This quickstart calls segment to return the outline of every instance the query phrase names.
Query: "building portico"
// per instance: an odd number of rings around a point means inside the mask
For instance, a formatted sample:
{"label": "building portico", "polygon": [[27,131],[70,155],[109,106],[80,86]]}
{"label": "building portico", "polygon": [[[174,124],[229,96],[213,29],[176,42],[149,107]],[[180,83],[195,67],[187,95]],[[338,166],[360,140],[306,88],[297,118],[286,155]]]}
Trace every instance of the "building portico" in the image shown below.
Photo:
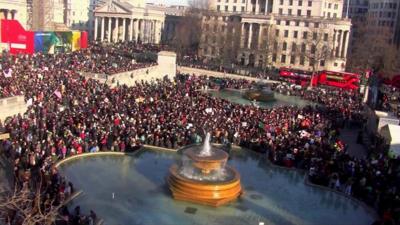
{"label": "building portico", "polygon": [[100,6],[95,10],[94,29],[94,39],[100,41],[116,42],[121,41],[135,41],[145,43],[160,43],[161,39],[161,34],[164,26],[165,16],[165,12],[145,7],[136,7],[127,2],[111,0]]}

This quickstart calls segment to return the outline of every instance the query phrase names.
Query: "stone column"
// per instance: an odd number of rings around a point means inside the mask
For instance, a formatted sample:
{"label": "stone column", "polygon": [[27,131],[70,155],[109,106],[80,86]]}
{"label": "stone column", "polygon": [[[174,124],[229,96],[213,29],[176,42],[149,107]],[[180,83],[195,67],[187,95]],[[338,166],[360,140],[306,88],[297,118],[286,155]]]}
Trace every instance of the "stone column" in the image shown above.
{"label": "stone column", "polygon": [[139,36],[139,20],[135,20],[134,23],[134,38],[137,43]]}
{"label": "stone column", "polygon": [[132,41],[133,39],[133,25],[134,21],[132,18],[130,21],[129,37],[129,41]]}
{"label": "stone column", "polygon": [[122,41],[125,41],[126,35],[126,18],[123,18],[123,23],[122,27],[123,25],[122,34]]}
{"label": "stone column", "polygon": [[101,17],[101,33],[100,36],[101,34],[100,39],[102,42],[104,39],[104,29],[105,17]]}
{"label": "stone column", "polygon": [[342,31],[340,30],[339,29],[337,37],[338,45],[335,50],[335,55],[336,57],[340,57],[341,40],[342,35]]}
{"label": "stone column", "polygon": [[249,29],[248,44],[248,48],[251,49],[252,40],[253,32],[252,34],[252,29],[253,27],[251,22],[249,25]]}
{"label": "stone column", "polygon": [[115,18],[115,30],[114,28],[115,32],[114,37],[114,42],[117,42],[119,37],[119,18]]}
{"label": "stone column", "polygon": [[350,31],[344,31],[343,34],[344,32],[343,36],[342,47],[341,58],[345,58],[347,54],[348,40],[348,35],[349,37],[348,32]]}
{"label": "stone column", "polygon": [[335,56],[336,52],[336,48],[335,50],[336,44],[336,35],[337,31],[335,28],[333,36],[333,51],[331,55],[334,56]]}
{"label": "stone column", "polygon": [[258,14],[260,9],[259,4],[259,0],[256,0],[256,1],[255,5],[256,3],[255,7],[255,14]]}
{"label": "stone column", "polygon": [[94,33],[94,40],[96,41],[97,40],[98,26],[98,17],[95,17]]}
{"label": "stone column", "polygon": [[258,44],[258,48],[261,48],[262,46],[263,39],[262,36],[263,27],[262,24],[259,24],[259,29]]}
{"label": "stone column", "polygon": [[108,17],[108,32],[107,34],[108,38],[107,36],[108,42],[112,42],[111,36],[112,37],[111,35],[112,31],[111,24],[112,26],[111,22],[112,24],[112,18],[110,17]]}
{"label": "stone column", "polygon": [[240,47],[242,48],[246,47],[244,46],[245,44],[245,23],[242,23],[241,30],[241,42]]}

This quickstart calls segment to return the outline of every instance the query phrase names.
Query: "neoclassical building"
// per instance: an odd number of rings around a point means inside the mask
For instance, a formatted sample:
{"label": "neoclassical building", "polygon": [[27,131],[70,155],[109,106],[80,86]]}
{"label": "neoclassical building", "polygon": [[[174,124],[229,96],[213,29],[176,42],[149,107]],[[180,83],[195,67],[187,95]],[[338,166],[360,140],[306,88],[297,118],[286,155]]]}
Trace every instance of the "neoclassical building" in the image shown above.
{"label": "neoclassical building", "polygon": [[143,43],[160,43],[163,36],[171,36],[163,34],[164,30],[170,32],[174,32],[169,29],[164,29],[168,23],[166,10],[157,6],[146,4],[142,1],[136,1],[110,0],[104,2],[97,7],[94,12],[94,22],[93,37],[95,40],[112,42],[123,41],[139,41]]}
{"label": "neoclassical building", "polygon": [[[229,54],[234,54],[237,62],[245,66],[265,68],[269,66],[280,67],[289,67],[307,70],[312,70],[316,63],[319,70],[326,69],[330,70],[341,71],[345,69],[352,24],[350,19],[343,18],[343,0],[242,0],[238,1],[228,0],[212,0],[211,7],[212,13],[203,17],[202,26],[202,35],[199,54],[211,60],[220,58],[224,52],[224,48],[228,47]],[[329,48],[329,53],[324,57],[318,54],[323,47]],[[227,42],[233,46],[225,46]],[[238,40],[233,40],[238,36]]]}

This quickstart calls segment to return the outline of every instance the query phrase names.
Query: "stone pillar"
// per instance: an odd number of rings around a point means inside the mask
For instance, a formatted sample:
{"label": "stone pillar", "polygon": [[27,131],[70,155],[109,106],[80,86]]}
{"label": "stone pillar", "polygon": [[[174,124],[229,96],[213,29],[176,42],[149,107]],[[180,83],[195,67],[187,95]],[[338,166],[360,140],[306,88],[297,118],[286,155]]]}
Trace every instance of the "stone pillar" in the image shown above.
{"label": "stone pillar", "polygon": [[244,46],[245,44],[245,23],[242,23],[241,30],[241,42],[240,47],[242,48],[246,47]]}
{"label": "stone pillar", "polygon": [[342,46],[341,54],[341,58],[345,58],[345,54],[347,50],[347,43],[348,35],[348,31],[343,31],[343,35]]}
{"label": "stone pillar", "polygon": [[248,48],[251,49],[252,40],[253,32],[252,34],[252,29],[253,27],[251,22],[249,25],[249,29],[248,44]]}
{"label": "stone pillar", "polygon": [[335,56],[336,52],[336,48],[335,50],[336,44],[336,35],[337,31],[335,28],[333,36],[333,49],[332,47],[333,50],[331,54],[333,56]]}
{"label": "stone pillar", "polygon": [[94,32],[94,41],[98,40],[97,39],[98,29],[98,17],[95,17]]}
{"label": "stone pillar", "polygon": [[134,38],[137,43],[139,36],[139,20],[135,20],[134,23]]}
{"label": "stone pillar", "polygon": [[100,40],[103,41],[104,39],[104,29],[105,17],[102,17],[101,22],[101,35]]}
{"label": "stone pillar", "polygon": [[126,35],[126,18],[123,18],[123,23],[122,27],[123,25],[122,34],[122,41],[125,41]]}
{"label": "stone pillar", "polygon": [[340,57],[341,40],[342,36],[342,31],[340,30],[339,29],[337,37],[338,45],[335,50],[335,55],[336,57]]}
{"label": "stone pillar", "polygon": [[261,48],[262,46],[263,39],[262,36],[263,27],[262,24],[259,24],[259,28],[258,43],[258,48]]}
{"label": "stone pillar", "polygon": [[118,42],[119,34],[119,18],[115,18],[115,25],[116,23],[115,27],[114,42]]}
{"label": "stone pillar", "polygon": [[134,21],[132,18],[130,21],[129,37],[129,41],[132,41],[133,39],[133,25]]}
{"label": "stone pillar", "polygon": [[110,17],[108,17],[108,32],[107,34],[108,38],[107,36],[108,42],[112,42],[111,36],[112,37],[111,35],[112,31],[111,24],[112,26],[111,22],[112,24],[112,18]]}
{"label": "stone pillar", "polygon": [[259,3],[260,0],[256,0],[256,1],[255,5],[256,3],[255,8],[255,14],[258,14],[260,10]]}

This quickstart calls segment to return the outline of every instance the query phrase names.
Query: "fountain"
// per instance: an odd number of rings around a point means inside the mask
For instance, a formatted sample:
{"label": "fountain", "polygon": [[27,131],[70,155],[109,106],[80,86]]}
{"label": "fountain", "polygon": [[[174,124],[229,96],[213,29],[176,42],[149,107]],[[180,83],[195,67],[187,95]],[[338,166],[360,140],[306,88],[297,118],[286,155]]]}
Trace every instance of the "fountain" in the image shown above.
{"label": "fountain", "polygon": [[175,199],[213,206],[216,207],[225,204],[234,200],[242,193],[240,182],[240,175],[236,170],[226,164],[229,155],[225,151],[212,147],[210,143],[210,135],[208,132],[203,146],[194,146],[183,149],[181,161],[177,164],[173,164],[170,168],[170,173],[167,179],[172,194]]}
{"label": "fountain", "polygon": [[274,101],[275,100],[274,96],[274,92],[269,89],[269,88],[260,84],[253,88],[252,88],[246,91],[243,95],[244,98],[252,101],[254,100],[264,102]]}

